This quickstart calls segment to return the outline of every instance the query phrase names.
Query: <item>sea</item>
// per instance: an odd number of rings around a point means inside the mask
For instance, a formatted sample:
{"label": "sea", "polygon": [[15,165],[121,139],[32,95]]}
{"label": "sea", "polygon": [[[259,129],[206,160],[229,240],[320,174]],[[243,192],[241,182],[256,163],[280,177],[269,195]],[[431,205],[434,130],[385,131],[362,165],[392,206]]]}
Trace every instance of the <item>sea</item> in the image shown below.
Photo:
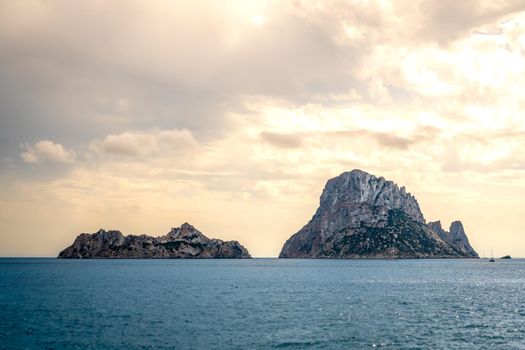
{"label": "sea", "polygon": [[1,258],[0,263],[0,349],[368,349],[377,348],[400,349],[525,349],[525,260],[497,260],[494,264],[485,259],[471,260],[308,260],[296,259],[207,260],[61,260],[50,258]]}

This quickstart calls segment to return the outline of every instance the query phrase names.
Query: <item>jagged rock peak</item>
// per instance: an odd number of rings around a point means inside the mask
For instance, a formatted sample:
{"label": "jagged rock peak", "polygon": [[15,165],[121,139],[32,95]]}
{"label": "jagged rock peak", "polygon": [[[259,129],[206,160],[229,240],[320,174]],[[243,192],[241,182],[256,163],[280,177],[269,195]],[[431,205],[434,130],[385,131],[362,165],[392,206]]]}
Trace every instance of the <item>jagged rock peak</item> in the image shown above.
{"label": "jagged rock peak", "polygon": [[[125,237],[120,231],[116,230],[106,230],[101,228],[97,232],[92,235],[92,239],[100,245],[104,244],[112,246],[116,246],[120,245],[125,241]],[[90,234],[82,234],[81,236],[84,238]]]}
{"label": "jagged rock peak", "polygon": [[210,239],[188,223],[184,223],[181,227],[171,229],[169,233],[163,236],[155,237],[144,235],[131,235],[125,236],[119,231],[114,230],[106,231],[102,229],[92,234],[84,233],[79,235],[71,246],[61,251],[58,258],[250,258],[248,251],[237,241],[224,241],[217,239]]}
{"label": "jagged rock peak", "polygon": [[180,227],[175,227],[171,228],[170,233],[175,232],[179,233],[182,232],[195,231],[195,227],[190,224],[186,222],[187,223],[183,223]]}
{"label": "jagged rock peak", "polygon": [[437,230],[442,230],[442,225],[440,220],[436,220],[438,221],[429,222],[428,225],[429,227],[434,228]]}
{"label": "jagged rock peak", "polygon": [[182,230],[192,230],[196,229],[190,224],[186,222],[184,223],[180,226],[181,231]]}
{"label": "jagged rock peak", "polygon": [[405,187],[400,187],[392,181],[389,181],[382,177],[377,177],[359,169],[355,169],[349,172],[345,172],[338,176],[329,180],[328,181],[321,196],[321,207],[331,205],[335,205],[339,202],[350,203],[358,205],[363,204],[367,204],[371,206],[382,207],[388,210],[395,209],[400,209],[407,213],[409,217],[418,222],[425,223],[425,219],[421,211],[418,203],[414,196],[406,191]]}
{"label": "jagged rock peak", "polygon": [[173,238],[178,237],[192,236],[197,235],[201,235],[207,239],[201,232],[196,229],[195,228],[195,227],[188,223],[184,223],[179,227],[173,227],[167,235]]}
{"label": "jagged rock peak", "polygon": [[456,233],[464,236],[465,232],[462,222],[458,220],[455,221],[453,221],[450,226],[450,232],[452,233]]}

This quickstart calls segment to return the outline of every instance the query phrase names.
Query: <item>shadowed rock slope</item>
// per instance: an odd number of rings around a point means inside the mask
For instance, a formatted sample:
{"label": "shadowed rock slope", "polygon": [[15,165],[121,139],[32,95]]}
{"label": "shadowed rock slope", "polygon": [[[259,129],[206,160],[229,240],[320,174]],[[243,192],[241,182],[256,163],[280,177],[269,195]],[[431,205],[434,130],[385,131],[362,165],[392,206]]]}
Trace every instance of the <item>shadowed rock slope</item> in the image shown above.
{"label": "shadowed rock slope", "polygon": [[72,245],[60,252],[58,258],[250,258],[248,251],[237,241],[224,241],[217,239],[209,239],[191,225],[186,223],[177,228],[172,228],[170,232],[163,236],[157,237],[152,237],[145,235],[136,236],[132,235],[125,236],[119,231],[112,230],[108,231],[102,230],[92,234],[84,233],[79,235],[75,240]]}
{"label": "shadowed rock slope", "polygon": [[354,170],[343,174],[328,181],[320,198],[320,205],[310,222],[285,242],[279,258],[473,258],[478,256],[470,245],[460,222],[454,222],[450,232],[436,232],[438,226],[434,223],[427,225],[416,199],[402,187],[400,188],[394,183],[359,170]]}

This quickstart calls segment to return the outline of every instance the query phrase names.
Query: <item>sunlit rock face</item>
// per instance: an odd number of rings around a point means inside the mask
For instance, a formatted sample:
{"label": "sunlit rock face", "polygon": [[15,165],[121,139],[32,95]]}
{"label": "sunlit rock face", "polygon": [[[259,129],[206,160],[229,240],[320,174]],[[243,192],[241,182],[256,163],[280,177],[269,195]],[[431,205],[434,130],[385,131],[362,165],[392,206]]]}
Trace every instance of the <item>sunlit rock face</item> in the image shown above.
{"label": "sunlit rock face", "polygon": [[429,258],[476,257],[475,252],[462,249],[444,240],[425,223],[425,219],[414,196],[407,192],[404,187],[399,187],[394,183],[359,170],[354,170],[343,174],[328,181],[320,198],[320,205],[311,221],[285,243],[280,254],[281,258]]}
{"label": "sunlit rock face", "polygon": [[133,235],[124,236],[120,231],[109,231],[101,230],[92,234],[84,233],[79,235],[71,245],[59,253],[59,258],[250,258],[248,251],[238,241],[225,241],[208,238],[190,224],[186,223],[177,228],[172,228],[170,232],[163,236],[155,237],[144,235],[137,236]]}

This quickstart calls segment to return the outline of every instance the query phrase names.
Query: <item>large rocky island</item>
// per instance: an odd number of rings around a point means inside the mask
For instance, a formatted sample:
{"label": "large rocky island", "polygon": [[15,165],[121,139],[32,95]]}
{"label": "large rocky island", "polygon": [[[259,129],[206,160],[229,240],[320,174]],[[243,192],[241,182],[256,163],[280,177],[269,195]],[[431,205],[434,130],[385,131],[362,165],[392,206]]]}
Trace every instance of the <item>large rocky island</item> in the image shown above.
{"label": "large rocky island", "polygon": [[172,228],[170,232],[163,236],[155,237],[144,235],[131,235],[125,236],[119,231],[112,230],[108,231],[102,230],[92,234],[82,233],[76,238],[72,245],[60,252],[58,258],[250,258],[248,251],[237,241],[224,241],[217,239],[209,239],[190,224],[186,223],[177,228]]}
{"label": "large rocky island", "polygon": [[478,258],[477,254],[470,245],[460,221],[453,222],[448,232],[443,229],[439,221],[427,224],[415,197],[406,191],[404,187],[399,188],[395,183],[359,170],[354,170],[343,174],[328,181],[320,198],[320,205],[312,219],[298,232],[289,238],[284,245],[279,258]]}

